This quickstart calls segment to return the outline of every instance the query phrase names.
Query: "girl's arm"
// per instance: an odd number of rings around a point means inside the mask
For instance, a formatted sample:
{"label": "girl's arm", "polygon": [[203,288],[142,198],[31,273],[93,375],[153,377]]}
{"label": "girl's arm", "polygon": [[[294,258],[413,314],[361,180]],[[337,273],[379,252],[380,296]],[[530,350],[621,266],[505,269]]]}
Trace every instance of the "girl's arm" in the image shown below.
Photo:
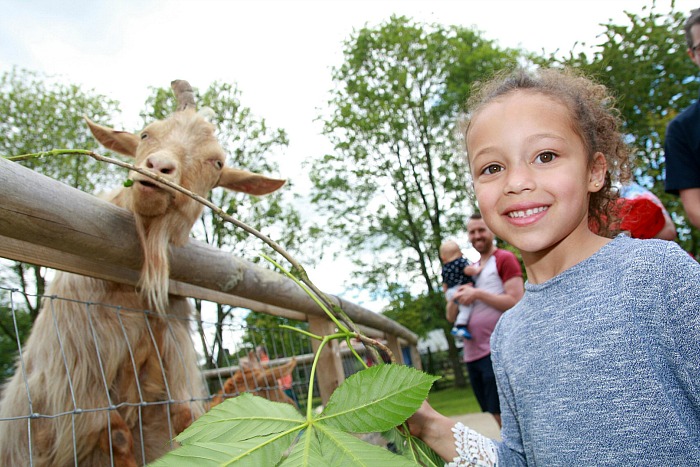
{"label": "girl's arm", "polygon": [[420,438],[447,462],[449,466],[495,466],[497,462],[496,448],[492,440],[437,412],[425,401],[416,413],[407,420],[407,424],[412,435]]}

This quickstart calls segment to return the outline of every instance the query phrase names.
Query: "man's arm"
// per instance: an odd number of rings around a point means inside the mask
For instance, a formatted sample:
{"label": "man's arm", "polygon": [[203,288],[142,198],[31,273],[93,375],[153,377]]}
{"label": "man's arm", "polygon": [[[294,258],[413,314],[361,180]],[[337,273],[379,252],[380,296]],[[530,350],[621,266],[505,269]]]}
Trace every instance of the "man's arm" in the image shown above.
{"label": "man's arm", "polygon": [[479,300],[500,311],[505,311],[515,306],[524,294],[524,282],[522,277],[517,276],[509,279],[503,284],[504,290],[504,294],[494,294],[477,288],[473,288],[474,292],[474,299],[471,301]]}
{"label": "man's arm", "polygon": [[691,188],[680,190],[680,197],[689,221],[694,226],[700,230],[700,188]]}
{"label": "man's arm", "polygon": [[[455,294],[453,298],[461,304],[467,305],[472,303],[477,300],[481,301],[494,308],[500,311],[505,311],[511,308],[521,299],[524,294],[524,282],[522,276],[514,276],[509,279],[503,284],[504,290],[504,294],[496,294],[468,285],[462,286]],[[446,310],[446,317],[449,322],[454,322],[458,312],[458,306],[453,303],[448,303]]]}

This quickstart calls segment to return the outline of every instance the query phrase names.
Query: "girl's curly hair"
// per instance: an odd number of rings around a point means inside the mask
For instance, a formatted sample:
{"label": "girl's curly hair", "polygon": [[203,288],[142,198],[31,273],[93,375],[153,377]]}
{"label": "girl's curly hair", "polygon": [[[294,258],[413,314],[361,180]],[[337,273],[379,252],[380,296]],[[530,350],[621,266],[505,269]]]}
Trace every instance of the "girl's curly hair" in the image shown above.
{"label": "girl's curly hair", "polygon": [[487,82],[476,84],[467,103],[469,115],[462,123],[460,130],[465,143],[470,121],[485,106],[497,98],[519,90],[540,93],[561,102],[570,110],[575,132],[581,137],[588,154],[588,164],[593,163],[593,155],[598,152],[604,154],[607,162],[607,171],[604,186],[599,192],[591,193],[588,212],[591,225],[599,234],[609,236],[615,233],[608,226],[616,224],[617,215],[614,201],[620,196],[614,183],[624,183],[630,180],[632,173],[630,150],[620,131],[621,123],[619,112],[614,106],[614,100],[605,86],[596,83],[574,70],[552,68],[529,70],[522,68],[503,71]]}

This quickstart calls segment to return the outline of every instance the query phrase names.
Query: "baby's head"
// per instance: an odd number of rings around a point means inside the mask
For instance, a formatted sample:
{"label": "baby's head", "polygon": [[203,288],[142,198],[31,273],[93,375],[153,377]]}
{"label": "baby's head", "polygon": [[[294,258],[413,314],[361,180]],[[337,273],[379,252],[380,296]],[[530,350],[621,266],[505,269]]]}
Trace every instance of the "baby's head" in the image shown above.
{"label": "baby's head", "polygon": [[443,264],[453,261],[462,257],[462,253],[460,247],[455,241],[451,240],[447,240],[441,244],[439,251],[440,258]]}
{"label": "baby's head", "polygon": [[617,111],[613,106],[613,100],[604,86],[595,83],[571,70],[563,69],[548,69],[528,70],[520,68],[514,71],[504,72],[487,82],[478,85],[473,91],[468,103],[469,117],[464,123],[462,129],[467,144],[468,162],[471,168],[474,155],[470,153],[469,140],[470,130],[482,111],[492,103],[500,102],[519,93],[528,93],[535,96],[539,95],[562,104],[568,110],[571,129],[580,138],[587,156],[587,166],[591,167],[597,154],[603,154],[607,167],[602,186],[598,191],[591,192],[588,207],[588,215],[592,222],[603,226],[602,234],[609,234],[601,217],[610,219],[612,215],[610,211],[613,205],[611,201],[619,197],[614,183],[628,181],[631,176],[629,150],[620,131],[621,122]]}

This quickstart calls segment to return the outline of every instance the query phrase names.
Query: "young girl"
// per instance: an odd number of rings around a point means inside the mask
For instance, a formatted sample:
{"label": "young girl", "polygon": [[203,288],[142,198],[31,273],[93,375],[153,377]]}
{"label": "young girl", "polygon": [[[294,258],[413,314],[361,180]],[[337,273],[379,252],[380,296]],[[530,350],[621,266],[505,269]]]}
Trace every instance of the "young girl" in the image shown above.
{"label": "young girl", "polygon": [[492,358],[501,398],[503,442],[491,441],[437,413],[426,403],[408,421],[411,431],[456,465],[698,465],[700,450],[700,265],[673,242],[599,236],[589,230],[589,221],[605,227],[599,220],[612,218],[606,207],[617,197],[611,183],[629,179],[628,150],[619,129],[619,121],[604,88],[572,72],[551,69],[535,71],[518,70],[481,88],[470,101],[471,118],[465,132],[469,166],[480,211],[494,234],[520,249],[528,277],[524,299],[503,315],[492,337]]}

